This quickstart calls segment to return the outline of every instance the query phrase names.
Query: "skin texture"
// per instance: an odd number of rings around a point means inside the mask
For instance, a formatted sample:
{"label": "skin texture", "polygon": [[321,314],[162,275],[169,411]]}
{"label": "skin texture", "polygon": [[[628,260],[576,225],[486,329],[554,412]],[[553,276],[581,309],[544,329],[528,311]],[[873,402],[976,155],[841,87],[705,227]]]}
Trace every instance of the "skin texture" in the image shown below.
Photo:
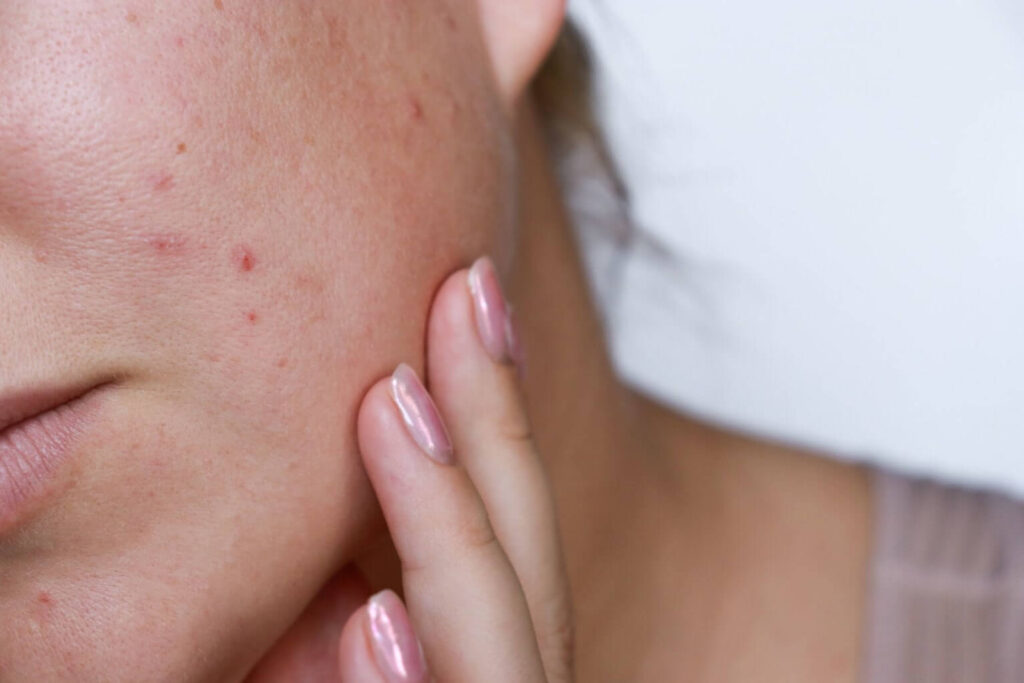
{"label": "skin texture", "polygon": [[0,680],[236,680],[271,645],[330,575],[382,527],[355,451],[353,420],[365,387],[403,360],[422,366],[424,325],[432,293],[447,273],[482,251],[500,249],[511,229],[512,159],[506,122],[469,2],[220,1],[4,0],[0,10],[0,392],[41,383],[114,381],[96,420],[56,482],[54,496],[0,542]]}

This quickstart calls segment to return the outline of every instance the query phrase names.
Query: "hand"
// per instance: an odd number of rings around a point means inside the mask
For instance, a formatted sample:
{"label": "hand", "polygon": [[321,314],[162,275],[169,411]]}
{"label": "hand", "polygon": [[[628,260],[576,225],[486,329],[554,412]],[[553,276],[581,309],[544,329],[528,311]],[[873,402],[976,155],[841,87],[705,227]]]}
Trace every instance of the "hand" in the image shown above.
{"label": "hand", "polygon": [[570,682],[571,678],[572,619],[567,584],[551,495],[519,395],[516,368],[522,362],[518,342],[493,266],[484,258],[469,270],[456,272],[444,283],[433,304],[427,331],[428,382],[437,405],[409,367],[401,365],[391,378],[376,383],[365,396],[358,419],[359,443],[366,470],[380,502],[401,563],[408,612],[396,594],[386,591],[361,604],[368,590],[359,576],[344,571],[323,593],[249,680],[261,683],[307,680],[379,683],[442,681]]}

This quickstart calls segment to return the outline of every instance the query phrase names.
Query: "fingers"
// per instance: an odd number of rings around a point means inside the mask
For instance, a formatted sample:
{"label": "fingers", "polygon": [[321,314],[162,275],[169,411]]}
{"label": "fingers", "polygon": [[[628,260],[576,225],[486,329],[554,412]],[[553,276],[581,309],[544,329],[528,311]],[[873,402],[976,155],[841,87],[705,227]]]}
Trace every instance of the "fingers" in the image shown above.
{"label": "fingers", "polygon": [[428,382],[442,414],[447,418],[456,452],[482,499],[495,533],[509,558],[525,592],[549,681],[571,680],[572,620],[569,594],[553,500],[547,482],[547,476],[531,438],[529,424],[520,396],[517,372],[523,361],[518,337],[493,266],[488,259],[481,259],[468,271],[456,272],[442,287],[433,304],[428,331]]}
{"label": "fingers", "polygon": [[453,463],[457,457],[438,411],[413,371],[404,365],[390,378],[372,387],[363,402],[358,419],[358,436],[365,467],[379,499],[403,569],[403,580],[408,607],[433,674],[441,681],[544,681],[544,674],[525,599],[519,581],[491,527],[487,511],[465,469]]}
{"label": "fingers", "polygon": [[371,598],[368,604],[353,615],[342,634],[339,649],[341,679],[343,683],[428,683],[429,675],[423,652],[415,635],[406,611],[400,599],[392,592],[386,591]]}

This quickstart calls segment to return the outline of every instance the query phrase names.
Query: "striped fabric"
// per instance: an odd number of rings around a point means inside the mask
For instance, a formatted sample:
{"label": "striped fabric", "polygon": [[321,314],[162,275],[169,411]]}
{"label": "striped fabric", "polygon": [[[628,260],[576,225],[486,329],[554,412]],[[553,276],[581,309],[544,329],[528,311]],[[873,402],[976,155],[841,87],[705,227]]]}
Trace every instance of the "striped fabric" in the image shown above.
{"label": "striped fabric", "polygon": [[865,683],[1024,683],[1024,503],[993,493],[956,488],[879,471],[875,479],[876,510],[874,563],[872,569],[864,670]]}

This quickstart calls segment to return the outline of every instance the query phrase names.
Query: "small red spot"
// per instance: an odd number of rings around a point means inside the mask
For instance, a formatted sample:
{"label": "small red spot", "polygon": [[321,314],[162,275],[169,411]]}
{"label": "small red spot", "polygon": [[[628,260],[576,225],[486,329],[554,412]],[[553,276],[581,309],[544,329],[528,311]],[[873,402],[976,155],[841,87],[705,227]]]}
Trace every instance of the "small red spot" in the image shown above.
{"label": "small red spot", "polygon": [[174,42],[175,42],[176,47],[181,48],[185,47],[184,46],[184,38],[180,36],[176,37]]}
{"label": "small red spot", "polygon": [[173,175],[165,171],[150,178],[154,191],[161,192],[169,190],[173,188],[175,184]]}
{"label": "small red spot", "polygon": [[52,606],[54,602],[52,596],[46,591],[38,593],[37,600],[40,604],[48,606]]}
{"label": "small red spot", "polygon": [[347,37],[345,31],[345,27],[338,17],[331,16],[325,19],[328,32],[328,46],[333,49],[338,49],[344,47],[347,41]]}
{"label": "small red spot", "polygon": [[421,101],[415,97],[410,97],[409,102],[409,110],[410,116],[414,121],[421,122],[423,121],[425,117],[424,108]]}
{"label": "small red spot", "polygon": [[256,258],[251,249],[244,245],[240,245],[233,251],[233,258],[237,267],[240,272],[251,272],[256,267]]}
{"label": "small red spot", "polygon": [[246,314],[246,318],[249,323],[255,325],[259,320],[259,315],[254,311],[250,311]]}
{"label": "small red spot", "polygon": [[223,2],[222,0],[214,0],[213,4],[215,8],[219,11],[223,11],[224,7]]}
{"label": "small red spot", "polygon": [[187,239],[184,235],[166,234],[158,234],[145,237],[145,242],[160,254],[180,254],[185,251],[187,244]]}
{"label": "small red spot", "polygon": [[277,361],[276,366],[276,367],[281,368],[283,368],[287,367],[288,363],[288,359],[286,358],[282,358]]}
{"label": "small red spot", "polygon": [[446,25],[450,31],[455,32],[458,30],[458,25],[456,20],[454,16],[450,13],[445,13],[445,21]]}

